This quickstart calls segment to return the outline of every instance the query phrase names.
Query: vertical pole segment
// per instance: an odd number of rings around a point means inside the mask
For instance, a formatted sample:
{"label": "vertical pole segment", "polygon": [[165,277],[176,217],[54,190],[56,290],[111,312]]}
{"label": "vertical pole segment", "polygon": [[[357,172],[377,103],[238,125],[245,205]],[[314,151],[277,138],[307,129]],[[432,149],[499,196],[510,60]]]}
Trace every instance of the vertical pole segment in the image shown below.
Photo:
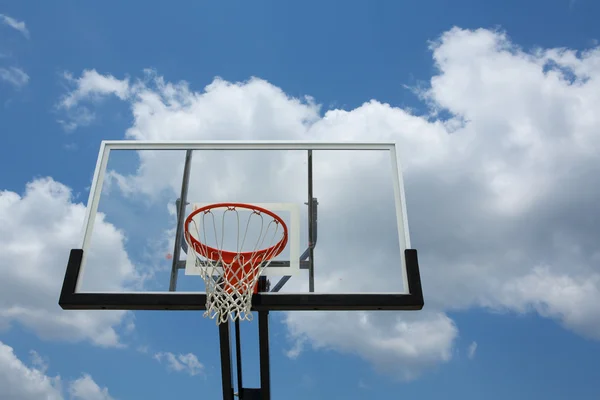
{"label": "vertical pole segment", "polygon": [[238,399],[243,400],[243,390],[242,369],[241,346],[241,342],[240,323],[239,319],[235,319],[235,331],[236,353],[236,359],[237,381],[237,385]]}
{"label": "vertical pole segment", "polygon": [[271,400],[270,385],[270,367],[269,344],[269,324],[268,319],[269,315],[269,311],[258,311],[259,321],[259,340],[260,362],[260,372],[261,394],[261,400]]}
{"label": "vertical pole segment", "polygon": [[314,206],[313,199],[313,179],[312,150],[308,150],[308,196],[309,234],[309,241],[308,245],[309,255],[309,292],[314,292],[314,244],[315,234],[314,230],[313,211]]}
{"label": "vertical pole segment", "polygon": [[232,364],[230,342],[230,324],[228,320],[227,322],[219,324],[219,336],[220,346],[221,366],[222,382],[223,400],[234,400],[234,392],[232,382]]}
{"label": "vertical pole segment", "polygon": [[181,246],[183,238],[183,226],[185,218],[185,210],[187,202],[187,198],[192,156],[192,150],[187,150],[185,160],[180,197],[178,202],[177,223],[175,242],[173,251],[171,277],[170,278],[169,291],[174,291],[176,290],[178,275],[178,264],[180,257]]}

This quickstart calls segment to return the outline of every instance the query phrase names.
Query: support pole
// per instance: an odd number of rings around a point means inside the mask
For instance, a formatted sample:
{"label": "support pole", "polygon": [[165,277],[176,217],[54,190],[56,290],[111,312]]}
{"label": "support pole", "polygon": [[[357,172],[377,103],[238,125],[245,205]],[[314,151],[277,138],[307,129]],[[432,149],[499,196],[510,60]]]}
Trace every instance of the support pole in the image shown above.
{"label": "support pole", "polygon": [[308,249],[309,253],[309,292],[314,292],[314,257],[315,235],[315,227],[313,221],[314,204],[313,201],[313,179],[312,150],[308,150],[308,197],[309,233],[308,231],[309,237]]}
{"label": "support pole", "polygon": [[244,388],[243,390],[242,369],[241,344],[241,340],[240,323],[239,319],[236,319],[234,324],[235,326],[235,331],[236,353],[236,359],[237,381],[237,385],[238,399],[243,400],[244,394],[243,396]]}
{"label": "support pole", "polygon": [[230,322],[228,322],[219,324],[219,337],[220,345],[221,367],[222,382],[223,400],[234,400],[234,392],[232,382],[232,364],[230,342]]}
{"label": "support pole", "polygon": [[269,311],[259,311],[258,314],[259,319],[258,323],[259,333],[260,368],[261,400],[271,400],[270,383],[270,367],[269,344],[269,324],[268,320],[269,316]]}
{"label": "support pole", "polygon": [[177,286],[178,274],[179,269],[178,264],[180,257],[181,246],[183,237],[183,226],[185,218],[185,210],[187,203],[187,198],[192,156],[192,150],[187,150],[185,160],[180,197],[177,204],[177,224],[174,247],[173,251],[171,277],[170,278],[169,291],[175,291]]}

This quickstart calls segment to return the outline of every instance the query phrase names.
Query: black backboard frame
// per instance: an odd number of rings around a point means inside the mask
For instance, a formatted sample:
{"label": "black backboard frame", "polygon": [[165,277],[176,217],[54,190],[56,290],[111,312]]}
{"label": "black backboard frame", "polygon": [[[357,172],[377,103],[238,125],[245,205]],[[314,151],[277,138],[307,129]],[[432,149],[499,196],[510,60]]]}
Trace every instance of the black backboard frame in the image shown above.
{"label": "black backboard frame", "polygon": [[[276,291],[285,283],[287,277],[278,282],[272,291],[259,293],[252,297],[252,311],[344,310],[421,310],[424,305],[417,251],[410,248],[401,169],[395,143],[340,143],[288,141],[260,142],[216,142],[196,141],[184,142],[104,141],[102,143],[90,192],[81,248],[71,250],[58,305],[65,309],[95,310],[100,309],[125,310],[205,310],[207,294],[200,292],[175,292],[179,265],[179,251],[185,251],[182,224],[186,202],[192,149],[218,149],[241,150],[247,149],[294,150],[307,150],[308,178],[307,204],[309,208],[309,245],[307,257],[302,256],[302,261],[308,261],[310,293],[284,293]],[[405,225],[405,237],[401,239],[400,249],[404,248],[404,262],[406,270],[406,293],[314,293],[313,251],[317,239],[316,215],[317,201],[312,192],[312,153],[313,149],[336,150],[378,150],[389,151],[395,177],[393,183],[395,190],[399,223]],[[90,239],[94,216],[97,210],[102,181],[110,150],[137,150],[141,149],[186,150],[185,166],[182,182],[182,191],[178,200],[178,223],[169,288],[169,292],[83,292],[78,290],[78,281],[80,277],[86,244]]]}
{"label": "black backboard frame", "polygon": [[[323,311],[380,310],[422,310],[424,302],[417,253],[416,249],[406,249],[405,256],[407,275],[408,293],[340,293],[334,294],[312,293],[289,293],[271,292],[255,294],[252,299],[252,311],[296,311],[319,310]],[[76,287],[83,257],[83,249],[72,249],[70,255],[58,304],[66,310],[205,310],[206,294],[193,292],[145,292],[141,293],[131,292],[79,292]]]}

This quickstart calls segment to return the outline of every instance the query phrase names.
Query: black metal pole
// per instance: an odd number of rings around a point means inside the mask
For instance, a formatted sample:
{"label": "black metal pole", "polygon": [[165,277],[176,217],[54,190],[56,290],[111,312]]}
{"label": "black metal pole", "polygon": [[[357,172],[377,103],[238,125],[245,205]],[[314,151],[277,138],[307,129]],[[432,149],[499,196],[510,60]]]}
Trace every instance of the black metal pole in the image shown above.
{"label": "black metal pole", "polygon": [[221,361],[222,387],[223,395],[223,400],[234,400],[234,392],[232,382],[232,366],[230,342],[230,324],[228,320],[226,323],[221,323],[219,327],[220,351]]}
{"label": "black metal pole", "polygon": [[243,400],[243,391],[242,368],[241,345],[240,322],[238,318],[235,321],[235,330],[236,352],[236,359],[237,379],[237,383],[238,399]]}
{"label": "black metal pole", "polygon": [[170,277],[169,291],[175,291],[176,289],[178,277],[178,263],[180,258],[181,244],[183,237],[183,226],[185,218],[185,210],[187,202],[187,198],[192,155],[192,150],[187,150],[185,160],[181,191],[178,205],[177,220],[177,224],[174,248],[173,251],[171,276]]}
{"label": "black metal pole", "polygon": [[268,311],[258,311],[259,322],[259,340],[260,362],[260,366],[261,400],[271,400],[270,385],[270,367],[269,344],[269,324],[268,319],[269,315]]}
{"label": "black metal pole", "polygon": [[313,202],[313,175],[312,154],[312,150],[308,150],[308,196],[309,234],[309,241],[308,245],[309,255],[309,292],[314,292],[315,288],[314,287],[314,240],[315,239],[314,235],[313,210],[314,205]]}

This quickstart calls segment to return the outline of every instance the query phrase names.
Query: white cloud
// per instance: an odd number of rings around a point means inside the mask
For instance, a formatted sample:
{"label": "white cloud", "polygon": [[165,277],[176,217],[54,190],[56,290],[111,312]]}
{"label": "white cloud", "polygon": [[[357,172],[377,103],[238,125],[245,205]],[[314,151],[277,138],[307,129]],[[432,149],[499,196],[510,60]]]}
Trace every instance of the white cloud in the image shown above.
{"label": "white cloud", "polygon": [[[403,163],[413,246],[419,250],[427,311],[419,313],[289,313],[285,319],[292,343],[289,356],[300,357],[302,347],[329,348],[359,356],[386,372],[408,380],[426,368],[449,359],[458,330],[444,312],[478,307],[516,313],[535,312],[589,338],[600,339],[600,309],[595,306],[600,298],[600,256],[595,238],[600,237],[600,191],[596,182],[600,169],[597,157],[600,152],[600,117],[596,111],[600,98],[600,48],[578,53],[567,49],[539,49],[525,53],[502,32],[454,28],[430,45],[437,70],[428,87],[418,91],[432,111],[425,118],[373,100],[351,111],[331,110],[321,116],[314,101],[290,98],[278,88],[258,78],[235,84],[216,79],[200,93],[191,91],[186,83],[172,84],[150,72],[134,84],[85,70],[73,91],[65,97],[73,108],[88,98],[80,93],[113,94],[130,102],[134,120],[125,136],[130,139],[271,139],[394,140],[399,143]],[[164,167],[169,160],[142,156],[139,171],[116,182],[131,195],[157,193],[166,189],[176,194],[181,179],[178,170]],[[345,264],[333,272],[359,285],[373,278]],[[441,110],[452,115],[448,120],[435,119]],[[361,164],[363,174],[378,173]],[[332,181],[343,171],[332,170]],[[332,291],[336,280],[329,281]]]}
{"label": "white cloud", "polygon": [[477,342],[473,341],[469,346],[467,351],[467,355],[469,359],[473,359],[475,356],[478,345]]}
{"label": "white cloud", "polygon": [[[17,89],[19,89],[27,85],[30,79],[29,75],[21,68],[13,66],[0,68],[0,81],[3,81],[11,85]],[[0,23],[18,31],[27,38],[29,38],[29,32],[26,27],[25,22],[17,20],[7,15],[0,14]],[[0,58],[9,58],[9,55],[0,53]]]}
{"label": "white cloud", "polygon": [[425,369],[450,360],[452,343],[457,334],[457,330],[453,322],[446,316],[440,313],[434,314],[426,312],[419,314],[405,315],[397,312],[392,315],[388,313],[381,314],[365,312],[293,312],[286,315],[286,323],[290,330],[291,337],[296,341],[295,346],[301,341],[301,345],[309,345],[316,349],[330,349],[346,353],[354,354],[372,363],[380,372],[406,380],[414,379]]}
{"label": "white cloud", "polygon": [[[30,353],[32,357],[32,367],[25,365],[14,353],[13,348],[0,341],[0,398],[10,400],[36,400],[40,399],[55,400],[61,400],[65,398],[63,391],[63,384],[60,376],[47,376],[46,372],[48,367],[47,362],[36,352],[32,350]],[[68,391],[72,400],[112,400],[107,388],[102,388],[87,374],[83,374],[80,378],[74,381],[68,382]]]}
{"label": "white cloud", "polygon": [[36,400],[40,399],[57,400],[63,400],[60,377],[50,377],[44,374],[46,372],[34,367],[29,367],[16,357],[12,348],[1,342],[0,343],[0,397],[4,399],[19,400]]}
{"label": "white cloud", "polygon": [[67,109],[72,107],[81,101],[91,100],[111,94],[116,96],[122,100],[128,97],[129,89],[129,84],[127,80],[122,81],[110,76],[105,76],[100,74],[95,70],[84,71],[81,78],[74,79],[72,75],[68,73],[64,73],[64,78],[71,84],[75,86],[75,90],[71,92],[61,100],[60,105]]}
{"label": "white cloud", "polygon": [[[57,303],[70,249],[78,247],[85,210],[82,204],[73,203],[71,192],[67,187],[49,178],[35,180],[28,184],[23,195],[8,191],[0,192],[0,288],[0,327],[8,328],[10,324],[16,322],[33,330],[42,338],[75,341],[87,340],[99,346],[119,346],[119,330],[127,313],[123,311],[63,311]],[[101,218],[96,221],[95,240],[97,251],[89,253],[88,264],[89,268],[82,283],[86,289],[120,290],[137,276],[125,251],[123,234]]]}
{"label": "white cloud", "polygon": [[518,280],[514,280],[506,283],[499,294],[501,298],[501,306],[509,308],[522,313],[532,310],[543,316],[559,320],[565,327],[570,328],[590,338],[599,339],[600,313],[596,306],[600,303],[600,274],[594,273],[587,275],[553,272],[550,267],[536,267],[530,273]]}
{"label": "white cloud", "polygon": [[30,354],[31,360],[31,364],[44,374],[48,370],[48,365],[47,360],[46,360],[42,357],[35,351],[31,349]]}
{"label": "white cloud", "polygon": [[294,340],[294,345],[286,351],[286,356],[292,359],[294,359],[298,358],[300,354],[301,354],[306,341],[307,340],[302,337],[295,337]]}
{"label": "white cloud", "polygon": [[100,74],[95,70],[86,70],[80,78],[73,78],[71,74],[65,72],[64,77],[68,83],[76,88],[61,99],[59,106],[66,109],[70,109],[82,101],[95,100],[107,95],[114,95],[123,100],[128,97],[129,89],[129,85],[127,80],[119,80],[111,76],[105,76]]}
{"label": "white cloud", "polygon": [[62,97],[57,105],[58,109],[63,110],[66,114],[64,118],[57,121],[68,133],[78,128],[90,125],[96,118],[96,114],[87,107],[80,104],[83,102],[96,102],[108,95],[113,95],[122,100],[126,99],[130,94],[130,89],[128,80],[119,80],[111,76],[105,76],[100,74],[95,70],[85,70],[81,77],[76,79],[69,73],[64,73],[63,77],[68,85],[75,89]]}
{"label": "white cloud", "polygon": [[79,127],[89,126],[95,121],[96,117],[95,113],[91,112],[89,108],[81,106],[69,111],[68,114],[68,118],[62,119],[57,120],[58,123],[62,125],[64,130],[68,132],[72,132]]}
{"label": "white cloud", "polygon": [[149,350],[148,346],[142,345],[139,346],[135,349],[140,353],[144,354],[148,354]]}
{"label": "white cloud", "polygon": [[26,85],[29,81],[29,77],[27,73],[21,69],[16,67],[10,67],[8,68],[0,68],[0,80],[2,80],[9,83],[17,88],[20,88]]}
{"label": "white cloud", "polygon": [[174,355],[176,354],[169,352],[160,352],[153,355],[155,359],[160,362],[165,361],[168,369],[177,372],[183,372],[193,376],[201,374],[204,372],[204,366],[199,361],[196,355],[191,353]]}
{"label": "white cloud", "polygon": [[22,34],[27,38],[29,38],[29,32],[24,21],[19,21],[7,15],[1,14],[0,15],[0,21],[4,24],[18,31]]}
{"label": "white cloud", "polygon": [[82,377],[70,383],[69,388],[69,393],[73,400],[110,400],[114,399],[110,395],[107,387],[102,388],[94,381],[90,375],[84,374]]}

